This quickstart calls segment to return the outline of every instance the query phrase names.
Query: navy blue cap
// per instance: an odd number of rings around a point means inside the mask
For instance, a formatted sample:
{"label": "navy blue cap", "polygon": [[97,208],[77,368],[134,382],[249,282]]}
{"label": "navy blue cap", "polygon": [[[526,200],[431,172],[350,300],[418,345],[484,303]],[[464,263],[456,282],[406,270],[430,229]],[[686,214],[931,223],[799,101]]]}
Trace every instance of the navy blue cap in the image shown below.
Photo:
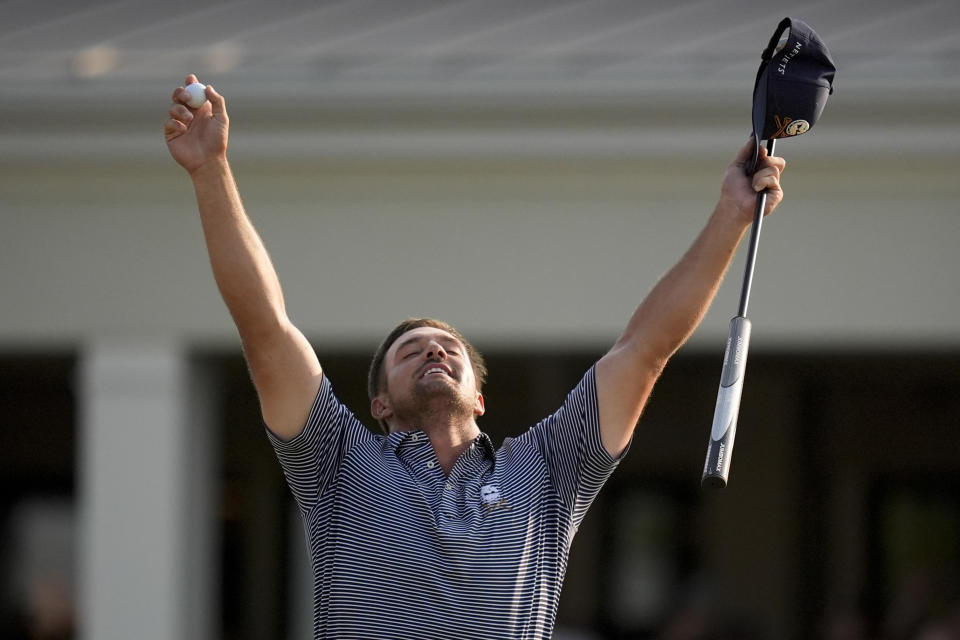
{"label": "navy blue cap", "polygon": [[833,84],[836,68],[827,48],[811,27],[801,20],[787,17],[781,21],[762,54],[762,61],[758,70],[754,89],[752,118],[755,149],[752,160],[747,164],[747,173],[751,174],[755,171],[760,151],[760,141],[794,136],[807,132],[816,122],[822,113],[828,96],[833,93]]}

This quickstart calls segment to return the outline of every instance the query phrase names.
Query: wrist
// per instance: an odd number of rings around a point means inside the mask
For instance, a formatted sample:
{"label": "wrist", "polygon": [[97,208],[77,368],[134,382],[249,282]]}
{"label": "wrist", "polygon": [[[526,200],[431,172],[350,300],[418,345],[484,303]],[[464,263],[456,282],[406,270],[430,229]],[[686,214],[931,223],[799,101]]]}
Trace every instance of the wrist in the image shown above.
{"label": "wrist", "polygon": [[225,173],[229,172],[229,165],[225,154],[218,154],[203,162],[190,170],[189,175],[194,182],[203,181],[210,178],[221,176]]}
{"label": "wrist", "polygon": [[712,221],[744,231],[752,222],[752,216],[745,215],[738,203],[732,201],[726,198],[721,198],[718,202],[711,216]]}

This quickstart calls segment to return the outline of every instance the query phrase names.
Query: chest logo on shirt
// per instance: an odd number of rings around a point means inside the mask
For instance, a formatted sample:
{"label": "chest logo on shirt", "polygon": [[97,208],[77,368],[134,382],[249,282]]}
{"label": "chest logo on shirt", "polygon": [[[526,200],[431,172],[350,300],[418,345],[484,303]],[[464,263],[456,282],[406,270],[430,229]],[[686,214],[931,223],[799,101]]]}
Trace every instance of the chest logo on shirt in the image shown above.
{"label": "chest logo on shirt", "polygon": [[507,508],[506,500],[502,496],[498,487],[492,484],[484,485],[480,488],[480,495],[482,506],[487,513],[499,508]]}

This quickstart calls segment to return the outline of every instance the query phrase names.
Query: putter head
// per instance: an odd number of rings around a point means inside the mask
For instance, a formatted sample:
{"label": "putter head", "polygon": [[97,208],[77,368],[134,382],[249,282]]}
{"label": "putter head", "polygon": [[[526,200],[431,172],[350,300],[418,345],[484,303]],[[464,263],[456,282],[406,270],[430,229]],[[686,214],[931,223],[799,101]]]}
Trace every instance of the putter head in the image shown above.
{"label": "putter head", "polygon": [[754,153],[746,168],[747,175],[755,172],[759,157],[761,141],[795,136],[807,132],[816,122],[822,113],[828,96],[832,93],[836,67],[825,45],[812,28],[801,20],[787,17],[781,21],[762,54],[762,61],[757,73],[754,89],[752,119],[753,123]]}

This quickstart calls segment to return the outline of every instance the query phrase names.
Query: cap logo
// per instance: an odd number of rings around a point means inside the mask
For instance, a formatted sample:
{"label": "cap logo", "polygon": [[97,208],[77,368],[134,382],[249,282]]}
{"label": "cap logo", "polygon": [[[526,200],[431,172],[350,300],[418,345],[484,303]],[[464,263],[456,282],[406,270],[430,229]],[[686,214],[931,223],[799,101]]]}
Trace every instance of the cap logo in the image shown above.
{"label": "cap logo", "polygon": [[810,127],[809,121],[801,119],[793,120],[792,118],[773,115],[776,131],[769,137],[774,138],[782,138],[782,137],[799,135],[806,132]]}
{"label": "cap logo", "polygon": [[789,123],[784,130],[787,136],[792,136],[799,135],[806,132],[810,127],[809,123],[805,120],[799,119]]}

